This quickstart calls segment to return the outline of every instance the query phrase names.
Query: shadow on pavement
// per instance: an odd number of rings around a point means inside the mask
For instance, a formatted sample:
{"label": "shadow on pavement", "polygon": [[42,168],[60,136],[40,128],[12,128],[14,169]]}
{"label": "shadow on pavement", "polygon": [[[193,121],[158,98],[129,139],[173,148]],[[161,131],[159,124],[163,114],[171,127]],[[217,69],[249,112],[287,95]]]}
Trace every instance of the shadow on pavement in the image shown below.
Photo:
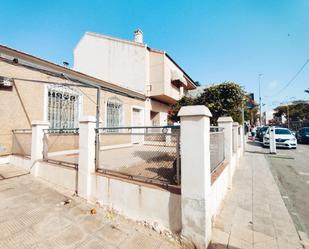
{"label": "shadow on pavement", "polygon": [[262,144],[260,142],[256,141],[247,141],[247,145],[248,144],[258,147],[262,147]]}
{"label": "shadow on pavement", "polygon": [[240,249],[239,247],[235,247],[230,245],[226,245],[219,243],[212,242],[208,247],[207,249],[228,249],[226,248],[231,249]]}
{"label": "shadow on pavement", "polygon": [[270,154],[268,152],[258,151],[253,151],[245,150],[245,152],[255,154],[261,154],[265,155]]}
{"label": "shadow on pavement", "polygon": [[[264,149],[262,147],[262,143],[257,141],[247,141],[247,145],[252,145],[250,146],[249,150],[247,147],[245,150],[245,152],[249,153],[258,154],[265,154],[263,155],[269,154],[268,151],[264,151]],[[260,150],[256,150],[253,148],[251,146],[257,147],[261,149]]]}

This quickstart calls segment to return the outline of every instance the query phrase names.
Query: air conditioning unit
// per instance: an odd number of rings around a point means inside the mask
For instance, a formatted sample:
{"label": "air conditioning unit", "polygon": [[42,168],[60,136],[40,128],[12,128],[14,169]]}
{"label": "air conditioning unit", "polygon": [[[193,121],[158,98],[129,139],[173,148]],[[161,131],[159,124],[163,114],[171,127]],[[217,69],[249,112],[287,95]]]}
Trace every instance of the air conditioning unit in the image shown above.
{"label": "air conditioning unit", "polygon": [[0,77],[0,86],[3,87],[12,87],[13,85],[13,79],[1,76]]}

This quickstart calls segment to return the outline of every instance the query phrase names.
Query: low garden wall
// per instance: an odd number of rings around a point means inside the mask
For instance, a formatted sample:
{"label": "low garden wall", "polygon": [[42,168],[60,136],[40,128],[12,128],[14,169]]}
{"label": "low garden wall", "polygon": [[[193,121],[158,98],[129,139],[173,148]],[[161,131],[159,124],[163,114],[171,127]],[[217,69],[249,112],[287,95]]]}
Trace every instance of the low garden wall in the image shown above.
{"label": "low garden wall", "polygon": [[179,232],[181,229],[181,198],[180,194],[173,193],[162,188],[126,181],[115,177],[105,176],[97,173],[92,175],[91,186],[91,194],[90,199],[95,202],[97,201],[103,205],[106,205],[125,216],[138,221],[145,222],[154,227],[155,229],[160,231],[169,230],[173,232]]}

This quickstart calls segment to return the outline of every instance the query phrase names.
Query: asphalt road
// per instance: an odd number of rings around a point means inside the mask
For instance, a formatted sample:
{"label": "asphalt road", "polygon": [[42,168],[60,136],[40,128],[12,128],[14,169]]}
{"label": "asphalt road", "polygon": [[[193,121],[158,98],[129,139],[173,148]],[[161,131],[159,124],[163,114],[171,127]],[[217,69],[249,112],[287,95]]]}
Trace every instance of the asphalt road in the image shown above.
{"label": "asphalt road", "polygon": [[264,153],[270,164],[272,173],[277,183],[284,201],[289,211],[297,229],[306,233],[309,238],[309,144],[299,144],[297,149],[277,149],[277,155],[272,155],[268,154],[270,149],[262,148],[258,142],[250,142],[257,146],[256,152],[260,153]]}

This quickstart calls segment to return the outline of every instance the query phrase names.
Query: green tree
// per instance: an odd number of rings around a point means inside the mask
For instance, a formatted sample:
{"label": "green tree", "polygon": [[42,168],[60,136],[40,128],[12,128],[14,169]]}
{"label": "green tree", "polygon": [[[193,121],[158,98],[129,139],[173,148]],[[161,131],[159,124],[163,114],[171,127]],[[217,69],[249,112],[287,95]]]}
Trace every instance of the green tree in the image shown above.
{"label": "green tree", "polygon": [[170,115],[170,119],[174,121],[179,121],[177,114],[181,106],[190,105],[204,105],[208,107],[212,114],[211,123],[216,125],[217,119],[221,116],[232,116],[233,120],[237,122],[241,122],[241,109],[244,104],[244,99],[245,93],[242,87],[236,83],[230,82],[223,82],[223,83],[205,88],[203,93],[199,96],[195,98],[188,97],[184,97],[171,107]]}
{"label": "green tree", "polygon": [[183,97],[173,105],[171,106],[170,107],[168,112],[169,120],[171,120],[173,122],[177,122],[179,121],[179,117],[177,116],[178,112],[182,106],[193,105],[194,105],[194,98],[185,96]]}
{"label": "green tree", "polygon": [[222,116],[231,116],[235,122],[241,122],[241,109],[244,103],[244,99],[245,93],[241,86],[233,82],[223,82],[222,84],[216,85],[211,86],[205,89],[203,93],[196,99],[195,103],[207,106],[213,115],[212,119],[212,123],[215,124],[217,123],[217,119]]}
{"label": "green tree", "polygon": [[291,121],[300,121],[304,120],[309,119],[309,104],[307,103],[297,103],[297,104],[277,106],[279,107],[275,108],[275,113],[273,114],[277,117],[281,117],[283,115]]}

